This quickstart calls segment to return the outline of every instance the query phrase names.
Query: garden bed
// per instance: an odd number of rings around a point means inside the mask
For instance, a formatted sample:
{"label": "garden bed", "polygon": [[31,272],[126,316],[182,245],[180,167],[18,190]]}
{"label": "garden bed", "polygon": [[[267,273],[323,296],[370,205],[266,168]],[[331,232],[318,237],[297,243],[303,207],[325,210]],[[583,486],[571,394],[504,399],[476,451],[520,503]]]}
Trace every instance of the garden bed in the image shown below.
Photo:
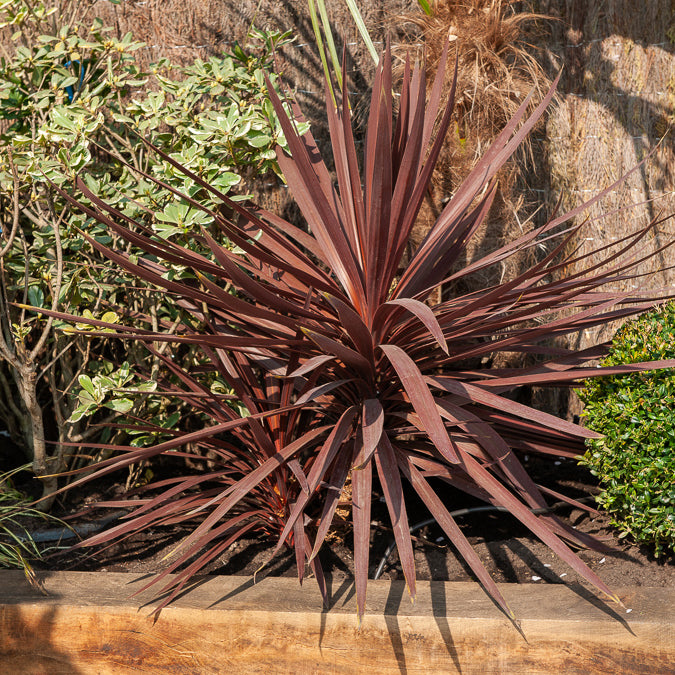
{"label": "garden bed", "polygon": [[[499,583],[533,583],[543,585],[554,583],[587,583],[514,518],[504,513],[470,513],[457,519],[492,577]],[[633,545],[628,539],[619,539],[617,530],[611,527],[605,514],[594,516],[578,509],[562,508],[558,514],[579,530],[592,535],[608,544],[616,551],[608,554],[582,550],[578,554],[611,588],[631,585],[675,588],[674,559],[672,555],[655,559],[649,547]],[[141,573],[155,573],[167,564],[166,557],[189,530],[173,526],[145,530],[105,550],[85,549],[50,558],[37,566],[47,571],[95,571]],[[242,539],[206,567],[207,574],[297,576],[294,553],[284,548],[274,559],[272,553],[275,542],[262,542],[256,539]],[[414,551],[418,579],[428,581],[474,581],[475,577],[444,538],[438,525],[427,525],[414,532]],[[577,465],[576,461],[561,459],[558,464],[529,458],[525,463],[536,480],[559,492],[581,499],[598,490],[597,483],[588,470]],[[349,525],[338,531],[321,553],[323,568],[336,582],[353,579],[353,551]],[[374,504],[370,564],[370,577],[374,576],[393,537],[385,505],[381,502]],[[69,496],[68,508],[61,515],[80,509],[88,502],[114,498],[123,487],[109,479],[103,483],[94,484]],[[381,572],[381,579],[395,580],[403,577],[395,550],[387,559]],[[411,525],[424,520],[429,514],[421,507],[409,513]],[[480,502],[462,497],[462,501],[448,504],[449,508],[479,506]],[[91,517],[72,521],[81,525],[91,523]],[[101,520],[114,511],[103,511],[95,516]],[[36,523],[36,527],[45,528],[44,523]],[[405,496],[414,502],[414,495]]]}

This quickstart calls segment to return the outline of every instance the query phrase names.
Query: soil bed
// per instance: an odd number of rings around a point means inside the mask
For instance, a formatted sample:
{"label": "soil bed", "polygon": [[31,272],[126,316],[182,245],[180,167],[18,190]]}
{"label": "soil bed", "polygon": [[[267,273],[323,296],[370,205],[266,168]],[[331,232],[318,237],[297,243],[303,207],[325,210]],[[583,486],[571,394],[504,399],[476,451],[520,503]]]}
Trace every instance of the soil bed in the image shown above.
{"label": "soil bed", "polygon": [[[471,513],[457,520],[495,581],[511,583],[587,583],[510,515],[502,513]],[[675,587],[674,555],[654,559],[649,547],[640,547],[617,537],[618,532],[609,525],[607,516],[589,514],[585,511],[564,507],[557,514],[580,531],[591,534],[616,550],[612,554],[581,550],[578,555],[611,587],[632,586]],[[167,564],[165,557],[190,530],[173,526],[147,530],[104,550],[87,549],[62,553],[36,565],[36,569],[149,573],[161,571]],[[271,558],[274,543],[253,539],[240,541],[203,570],[209,574],[276,576],[296,576],[295,559],[292,551],[282,550],[275,558]],[[467,581],[476,579],[446,540],[436,523],[415,530],[414,548],[418,580]],[[598,491],[597,483],[589,471],[570,460],[544,461],[525,458],[525,464],[536,482],[575,498],[582,498]],[[336,582],[353,577],[352,539],[346,527],[344,534],[337,533],[321,552],[321,560],[326,575]],[[374,576],[386,550],[393,539],[385,506],[382,501],[374,501],[370,577]],[[69,498],[67,510],[54,515],[64,516],[81,509],[86,503],[114,497],[122,491],[122,485],[110,483],[110,478],[107,483],[90,487]],[[395,549],[383,567],[381,579],[400,579],[402,575]],[[409,519],[412,524],[428,519],[426,511],[415,503],[414,495],[406,495],[410,498]],[[478,506],[479,502],[465,498],[461,501],[448,502],[451,508]],[[96,518],[101,519],[111,512],[96,510]],[[70,524],[84,524],[87,519],[77,519]],[[44,523],[36,523],[36,528],[45,529]]]}

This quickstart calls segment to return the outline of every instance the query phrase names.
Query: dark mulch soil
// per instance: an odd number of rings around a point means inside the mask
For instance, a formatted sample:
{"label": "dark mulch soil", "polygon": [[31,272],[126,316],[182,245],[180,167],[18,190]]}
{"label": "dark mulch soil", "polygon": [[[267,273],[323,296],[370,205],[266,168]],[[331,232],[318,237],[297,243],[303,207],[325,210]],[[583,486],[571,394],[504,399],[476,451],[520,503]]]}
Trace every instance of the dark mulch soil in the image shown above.
{"label": "dark mulch soil", "polygon": [[[457,518],[476,551],[496,582],[535,583],[586,583],[547,547],[532,536],[518,521],[505,513],[476,513]],[[655,560],[648,547],[635,546],[625,539],[618,539],[616,530],[610,527],[606,515],[593,516],[584,511],[565,507],[558,514],[581,531],[592,534],[617,550],[611,554],[581,550],[579,555],[611,587],[638,585],[662,587],[675,585],[675,555]],[[82,550],[51,557],[36,567],[43,569],[148,573],[159,571],[167,564],[163,559],[188,531],[174,527],[148,530],[103,551]],[[296,572],[294,553],[284,550],[271,560],[273,542],[243,539],[205,569],[210,574],[252,575],[265,565],[258,575],[294,576]],[[418,579],[427,580],[469,581],[475,578],[446,540],[436,523],[415,530],[415,555]],[[525,458],[525,463],[536,481],[572,497],[581,498],[598,491],[597,485],[588,471],[571,460],[544,461]],[[337,535],[322,551],[321,558],[325,572],[336,582],[353,576],[352,536],[347,532]],[[381,500],[373,505],[371,571],[372,578],[392,540],[386,508]],[[87,502],[115,496],[122,488],[109,482],[71,496],[66,508],[72,513]],[[385,564],[381,578],[393,580],[402,576],[395,550]],[[414,494],[410,498],[409,517],[412,524],[428,518],[422,508],[416,508]],[[479,504],[460,495],[448,496],[447,504],[453,509]],[[106,512],[97,512],[96,517],[103,517]]]}

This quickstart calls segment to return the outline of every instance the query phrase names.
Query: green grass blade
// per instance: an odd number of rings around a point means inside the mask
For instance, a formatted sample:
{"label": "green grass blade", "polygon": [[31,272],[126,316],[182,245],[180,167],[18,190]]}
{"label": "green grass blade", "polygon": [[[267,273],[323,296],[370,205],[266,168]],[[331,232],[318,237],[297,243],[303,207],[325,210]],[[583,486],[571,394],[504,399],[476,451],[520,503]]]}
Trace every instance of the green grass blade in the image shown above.
{"label": "green grass blade", "polygon": [[379,56],[366,27],[361,14],[356,4],[355,0],[345,0],[363,40],[375,64],[377,65],[379,61]]}
{"label": "green grass blade", "polygon": [[330,90],[331,96],[334,104],[337,105],[335,96],[330,75],[330,71],[327,58],[326,50],[321,33],[321,28],[319,24],[319,20],[316,7],[314,0],[308,0],[308,6],[310,14],[310,18],[317,43],[317,45],[325,76],[326,81]]}
{"label": "green grass blade", "polygon": [[427,16],[433,16],[433,11],[428,0],[418,0],[418,3],[420,7],[424,12]]}
{"label": "green grass blade", "polygon": [[324,0],[316,0],[319,13],[323,26],[323,30],[327,47],[330,55],[338,85],[344,94],[341,65],[337,53]]}

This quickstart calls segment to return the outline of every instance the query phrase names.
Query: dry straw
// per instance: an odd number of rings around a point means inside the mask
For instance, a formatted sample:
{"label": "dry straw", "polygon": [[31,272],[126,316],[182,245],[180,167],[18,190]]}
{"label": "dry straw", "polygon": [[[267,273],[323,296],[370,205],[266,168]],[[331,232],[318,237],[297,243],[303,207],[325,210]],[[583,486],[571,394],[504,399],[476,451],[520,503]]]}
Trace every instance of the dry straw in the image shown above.
{"label": "dry straw", "polygon": [[[675,213],[675,146],[672,127],[675,122],[675,19],[670,0],[654,0],[644,3],[615,0],[572,7],[562,0],[549,0],[547,10],[565,20],[552,25],[553,36],[546,47],[550,58],[556,57],[565,64],[565,75],[560,89],[562,101],[552,112],[547,128],[550,175],[549,202],[561,197],[565,206],[573,207],[608,185],[653,151],[643,169],[601,203],[591,208],[586,215],[591,218],[611,214],[590,224],[581,245],[583,252],[604,245],[645,224],[659,214]],[[672,287],[675,282],[675,253],[670,250],[645,263],[643,272],[656,272],[648,281],[637,279],[624,285],[637,291]],[[645,243],[646,251],[655,251],[675,234],[675,224],[670,220],[663,223]],[[588,332],[579,337],[578,344],[584,346],[610,337],[617,326],[609,326],[600,331]]]}

